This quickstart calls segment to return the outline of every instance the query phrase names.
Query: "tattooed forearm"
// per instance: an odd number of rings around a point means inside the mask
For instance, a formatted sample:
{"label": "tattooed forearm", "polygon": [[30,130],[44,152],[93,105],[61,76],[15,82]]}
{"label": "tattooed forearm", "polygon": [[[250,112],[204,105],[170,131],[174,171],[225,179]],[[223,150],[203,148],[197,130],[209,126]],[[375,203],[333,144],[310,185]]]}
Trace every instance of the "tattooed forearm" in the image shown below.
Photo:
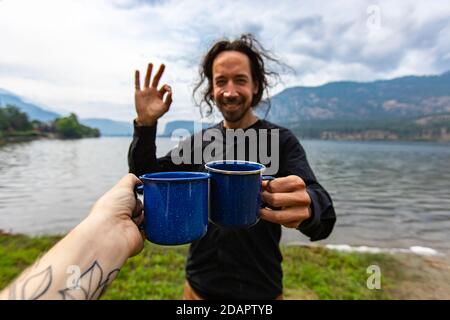
{"label": "tattooed forearm", "polygon": [[[38,272],[27,272],[25,278],[19,279],[10,285],[8,289],[8,299],[14,300],[17,299],[29,300],[46,299],[54,299],[61,298],[65,300],[72,299],[97,299],[104,293],[107,287],[117,275],[120,269],[114,269],[105,276],[103,270],[98,261],[94,261],[92,265],[75,280],[74,285],[68,286],[67,277],[59,275],[59,281],[55,282],[55,274],[52,265]],[[62,285],[63,289],[56,289],[57,287]]]}

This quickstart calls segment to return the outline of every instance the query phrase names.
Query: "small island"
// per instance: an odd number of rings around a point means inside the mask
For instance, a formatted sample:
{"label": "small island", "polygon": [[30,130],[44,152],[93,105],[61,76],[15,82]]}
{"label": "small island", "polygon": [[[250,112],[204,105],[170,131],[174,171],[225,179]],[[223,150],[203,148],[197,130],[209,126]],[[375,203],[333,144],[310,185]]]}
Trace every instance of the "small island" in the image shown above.
{"label": "small island", "polygon": [[40,138],[59,139],[77,139],[91,137],[100,137],[100,130],[80,124],[76,115],[73,113],[66,117],[60,117],[52,121],[44,122],[37,120],[30,121],[27,114],[21,111],[16,106],[8,105],[5,107],[0,108],[0,145],[11,142],[27,141]]}

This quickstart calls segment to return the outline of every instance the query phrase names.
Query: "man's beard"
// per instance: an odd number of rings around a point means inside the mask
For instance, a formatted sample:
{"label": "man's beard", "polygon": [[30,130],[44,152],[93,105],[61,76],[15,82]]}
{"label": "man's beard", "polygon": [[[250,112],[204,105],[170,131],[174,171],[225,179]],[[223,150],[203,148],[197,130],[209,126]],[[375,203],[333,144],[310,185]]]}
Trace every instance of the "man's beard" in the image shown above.
{"label": "man's beard", "polygon": [[[217,101],[217,106],[226,121],[233,123],[240,121],[244,117],[251,107],[251,105],[246,103],[245,98],[241,97],[236,98],[230,98],[224,99],[222,98]],[[234,108],[230,111],[227,107],[227,105],[238,105],[238,108]]]}

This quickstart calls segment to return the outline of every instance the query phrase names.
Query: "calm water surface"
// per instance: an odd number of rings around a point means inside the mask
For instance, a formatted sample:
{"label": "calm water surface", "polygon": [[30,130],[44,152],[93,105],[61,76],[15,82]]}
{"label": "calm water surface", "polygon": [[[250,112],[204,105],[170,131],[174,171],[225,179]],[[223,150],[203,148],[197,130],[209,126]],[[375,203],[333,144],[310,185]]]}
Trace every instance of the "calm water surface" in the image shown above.
{"label": "calm water surface", "polygon": [[[433,248],[443,253],[450,254],[450,145],[434,143],[368,142],[306,141],[302,141],[310,163],[320,182],[331,194],[338,216],[338,222],[331,236],[321,243],[361,245],[391,248],[408,248],[412,246],[423,246]],[[128,170],[126,157],[131,137],[87,139],[72,141],[46,140],[0,146],[0,228],[6,231],[30,234],[59,233],[67,232],[84,218],[97,198],[118,181]],[[283,242],[299,241],[308,242],[304,236],[294,230],[284,230]],[[165,154],[176,143],[167,138],[160,138],[157,142],[159,155]]]}

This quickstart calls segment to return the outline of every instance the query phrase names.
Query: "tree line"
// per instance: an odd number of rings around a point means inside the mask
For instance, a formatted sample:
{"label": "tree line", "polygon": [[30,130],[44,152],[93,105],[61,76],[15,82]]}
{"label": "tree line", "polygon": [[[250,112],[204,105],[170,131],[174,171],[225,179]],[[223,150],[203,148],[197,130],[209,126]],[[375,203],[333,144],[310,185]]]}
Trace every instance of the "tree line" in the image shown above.
{"label": "tree line", "polygon": [[449,140],[450,134],[450,114],[437,115],[429,116],[430,120],[421,122],[421,119],[425,120],[428,117],[394,118],[385,118],[361,120],[359,119],[343,119],[315,120],[305,121],[292,126],[292,130],[299,136],[303,138],[324,139],[328,136],[329,137],[361,136],[372,131],[384,132],[386,136],[396,137],[395,140]]}
{"label": "tree line", "polygon": [[54,137],[64,139],[75,139],[87,137],[99,137],[100,133],[98,129],[82,125],[78,120],[76,114],[72,113],[69,116],[61,117],[49,122],[44,122],[37,120],[30,121],[27,114],[21,111],[16,106],[8,105],[5,107],[0,107],[0,138],[4,138],[22,136],[33,136]]}

